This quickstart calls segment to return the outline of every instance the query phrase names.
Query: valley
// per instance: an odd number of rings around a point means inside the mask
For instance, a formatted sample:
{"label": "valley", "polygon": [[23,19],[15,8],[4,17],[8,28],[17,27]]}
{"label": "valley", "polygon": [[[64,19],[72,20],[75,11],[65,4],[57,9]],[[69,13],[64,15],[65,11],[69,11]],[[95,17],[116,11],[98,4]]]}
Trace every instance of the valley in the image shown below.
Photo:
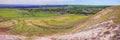
{"label": "valley", "polygon": [[119,15],[120,11],[119,13],[120,6],[115,6],[111,7],[105,6],[79,6],[71,5],[73,6],[61,7],[61,5],[58,9],[58,7],[51,7],[53,8],[49,7],[35,8],[0,8],[0,39],[4,39],[5,40],[9,39],[14,40],[118,40],[119,38],[119,30],[120,28],[119,23],[120,19]]}

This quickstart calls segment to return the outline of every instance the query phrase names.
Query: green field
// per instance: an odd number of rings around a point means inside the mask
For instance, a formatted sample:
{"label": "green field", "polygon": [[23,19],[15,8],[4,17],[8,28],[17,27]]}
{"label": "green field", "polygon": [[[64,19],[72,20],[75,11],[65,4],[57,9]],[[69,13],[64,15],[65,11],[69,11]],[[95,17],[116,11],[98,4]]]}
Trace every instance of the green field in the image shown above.
{"label": "green field", "polygon": [[35,12],[35,16],[28,15],[24,15],[24,16],[19,13],[24,13],[27,11],[24,11],[16,9],[0,9],[0,16],[6,19],[11,19],[6,21],[0,22],[0,28],[1,28],[6,31],[10,30],[9,31],[10,34],[21,35],[26,35],[24,36],[29,35],[33,35],[31,36],[36,35],[47,35],[61,33],[67,32],[73,30],[75,27],[76,29],[76,26],[80,24],[81,23],[82,23],[92,16],[92,15],[87,16],[72,14],[64,14],[66,15],[57,14],[49,12],[46,13],[42,12]]}
{"label": "green field", "polygon": [[[1,17],[10,18],[22,18],[33,17],[31,15],[27,15],[27,12],[27,11],[25,11],[17,9],[0,9],[0,15]],[[34,17],[49,17],[56,16],[60,16],[58,14],[48,13],[46,14],[42,12],[36,12],[35,14],[36,16]],[[26,12],[26,13],[23,17],[22,13],[25,13]]]}

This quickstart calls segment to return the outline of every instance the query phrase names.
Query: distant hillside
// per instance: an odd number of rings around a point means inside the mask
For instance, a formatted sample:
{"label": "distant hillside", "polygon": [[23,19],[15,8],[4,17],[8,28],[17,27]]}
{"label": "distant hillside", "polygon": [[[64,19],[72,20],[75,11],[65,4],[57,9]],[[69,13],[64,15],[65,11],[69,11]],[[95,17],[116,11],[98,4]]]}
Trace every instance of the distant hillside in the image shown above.
{"label": "distant hillside", "polygon": [[82,7],[81,8],[94,7],[109,7],[107,6],[97,6],[85,5],[27,5],[23,4],[25,5],[19,4],[0,4],[0,8],[61,8],[74,7],[80,7],[78,8]]}
{"label": "distant hillside", "polygon": [[0,4],[0,8],[44,8],[42,7],[47,8],[61,8],[68,7],[68,5],[20,5],[8,4]]}

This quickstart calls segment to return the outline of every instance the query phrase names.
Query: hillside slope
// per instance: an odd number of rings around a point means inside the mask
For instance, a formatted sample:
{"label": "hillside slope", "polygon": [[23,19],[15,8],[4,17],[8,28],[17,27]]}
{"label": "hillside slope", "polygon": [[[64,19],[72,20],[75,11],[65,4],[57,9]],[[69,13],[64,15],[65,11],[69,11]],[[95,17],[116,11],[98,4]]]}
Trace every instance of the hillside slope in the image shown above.
{"label": "hillside slope", "polygon": [[[6,39],[4,40],[9,39],[14,40],[21,39],[26,40],[24,39],[38,40],[120,40],[120,15],[119,17],[120,13],[120,6],[113,6],[115,7],[110,7],[101,11],[94,16],[84,23],[79,25],[79,28],[74,29],[73,32],[75,32],[71,34],[57,35],[59,36],[55,35],[57,36],[42,37],[27,38],[26,37],[20,38],[19,36],[15,37],[17,36],[6,35],[8,36],[4,35],[6,36],[2,35],[1,34],[0,39]],[[9,37],[11,38],[8,38]]]}
{"label": "hillside slope", "polygon": [[[92,18],[91,18],[86,22],[79,26],[81,27],[76,29],[73,31],[78,31],[72,34],[68,34],[59,36],[51,37],[53,38],[49,37],[51,38],[42,37],[36,39],[38,40],[43,39],[43,40],[47,39],[48,40],[54,40],[52,39],[57,40],[120,40],[120,33],[119,35],[120,31],[119,32],[120,28],[120,15],[119,17],[120,11],[119,13],[120,9],[120,6],[116,6],[112,7],[105,9],[101,11]],[[89,27],[84,30],[79,30],[82,28],[85,27]]]}

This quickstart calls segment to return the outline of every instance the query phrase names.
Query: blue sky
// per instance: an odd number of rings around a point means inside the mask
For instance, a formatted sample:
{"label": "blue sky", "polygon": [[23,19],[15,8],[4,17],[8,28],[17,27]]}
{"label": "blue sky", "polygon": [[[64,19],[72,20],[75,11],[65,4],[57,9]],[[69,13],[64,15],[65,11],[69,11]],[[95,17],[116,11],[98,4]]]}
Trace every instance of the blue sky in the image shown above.
{"label": "blue sky", "polygon": [[0,0],[0,4],[29,4],[42,5],[67,5],[65,4],[70,5],[120,5],[120,0]]}

